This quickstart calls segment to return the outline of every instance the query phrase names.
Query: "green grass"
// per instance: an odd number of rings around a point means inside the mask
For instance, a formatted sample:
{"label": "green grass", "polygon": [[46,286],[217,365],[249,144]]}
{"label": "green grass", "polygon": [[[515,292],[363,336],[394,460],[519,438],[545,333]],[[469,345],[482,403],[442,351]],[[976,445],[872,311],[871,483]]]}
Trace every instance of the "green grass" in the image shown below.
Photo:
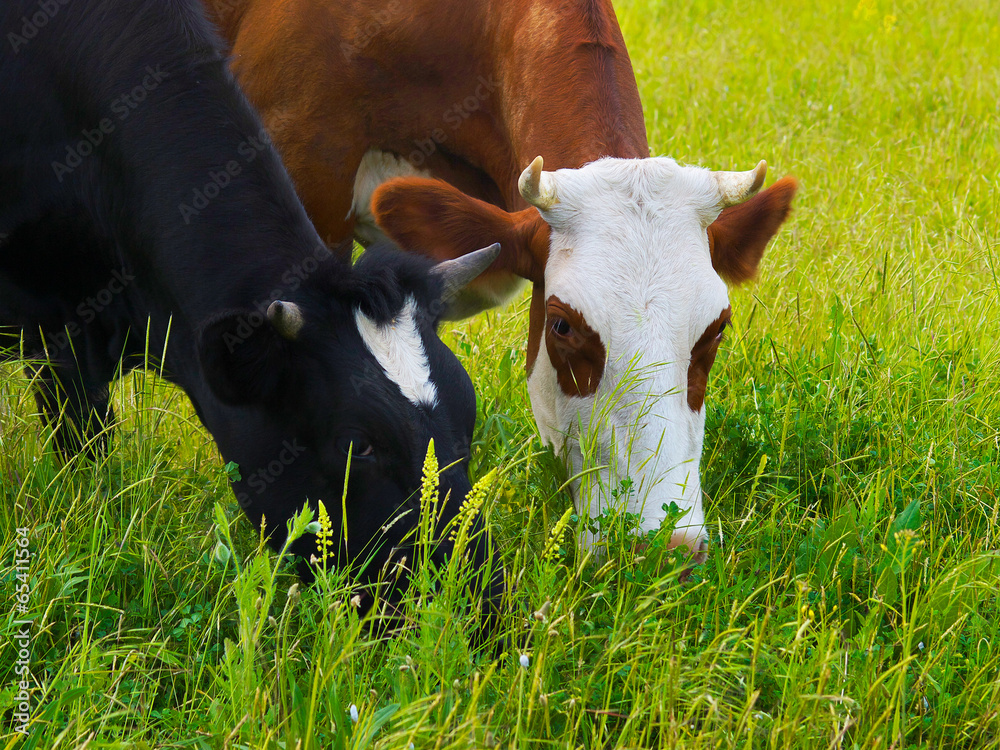
{"label": "green grass", "polygon": [[[1000,344],[1000,247],[1000,17],[993,2],[691,3],[621,0],[616,5],[639,81],[653,152],[720,169],[746,169],[765,157],[773,178],[790,172],[803,184],[792,217],[768,250],[758,283],[732,293],[736,326],[710,377],[703,477],[714,540],[707,562],[684,584],[677,581],[683,562],[655,544],[639,554],[621,532],[626,519],[605,519],[615,540],[605,560],[577,556],[559,466],[536,439],[523,377],[527,300],[457,326],[447,336],[474,378],[481,403],[473,473],[500,470],[486,512],[513,589],[505,620],[511,643],[499,662],[468,654],[459,569],[420,572],[410,611],[414,629],[380,643],[357,621],[342,576],[303,591],[240,515],[216,450],[182,394],[151,375],[129,375],[113,392],[121,422],[106,461],[63,465],[54,458],[20,369],[0,369],[0,573],[8,623],[14,619],[16,526],[30,528],[32,734],[25,747],[329,748],[608,747],[986,747],[1000,742],[1000,646],[996,638],[1000,581]],[[18,746],[12,727],[15,644],[10,626],[0,643],[0,747]],[[220,541],[233,553],[225,566],[215,556]]]}

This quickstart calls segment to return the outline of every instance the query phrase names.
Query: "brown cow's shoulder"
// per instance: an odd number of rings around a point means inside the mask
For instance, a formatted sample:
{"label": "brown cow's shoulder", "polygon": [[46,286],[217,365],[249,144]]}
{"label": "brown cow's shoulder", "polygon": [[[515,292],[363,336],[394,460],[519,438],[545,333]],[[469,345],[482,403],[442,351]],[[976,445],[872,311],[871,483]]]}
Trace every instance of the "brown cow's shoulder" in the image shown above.
{"label": "brown cow's shoulder", "polygon": [[[517,191],[517,175],[530,160],[541,153],[551,168],[578,167],[603,155],[642,157],[648,154],[641,106],[631,64],[610,1],[590,0],[576,7],[552,0],[375,0],[205,0],[232,49],[233,68],[279,150],[313,221],[326,241],[334,243],[353,234],[352,202],[355,177],[365,153],[373,149],[394,154],[428,175],[442,178],[465,192],[509,210],[525,207]],[[493,238],[479,237],[470,243],[478,247]]]}

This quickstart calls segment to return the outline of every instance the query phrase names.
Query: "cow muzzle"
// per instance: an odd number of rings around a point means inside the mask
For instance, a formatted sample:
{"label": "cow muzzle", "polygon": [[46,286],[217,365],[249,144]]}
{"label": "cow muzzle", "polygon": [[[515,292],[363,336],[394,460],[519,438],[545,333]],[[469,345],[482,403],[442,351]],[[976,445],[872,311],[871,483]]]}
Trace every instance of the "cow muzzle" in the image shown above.
{"label": "cow muzzle", "polygon": [[687,548],[693,565],[700,565],[707,559],[708,541],[703,528],[697,527],[677,529],[672,535],[667,548],[672,549],[683,546]]}

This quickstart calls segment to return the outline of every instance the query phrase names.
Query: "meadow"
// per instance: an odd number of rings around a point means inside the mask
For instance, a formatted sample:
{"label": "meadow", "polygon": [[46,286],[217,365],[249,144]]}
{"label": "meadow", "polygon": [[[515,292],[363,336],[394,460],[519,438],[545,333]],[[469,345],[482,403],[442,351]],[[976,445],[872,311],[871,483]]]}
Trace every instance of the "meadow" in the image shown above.
{"label": "meadow", "polygon": [[[511,588],[497,652],[470,653],[461,566],[419,571],[408,606],[410,629],[383,640],[357,619],[345,577],[332,571],[312,588],[299,587],[292,567],[261,542],[229,491],[226,468],[184,394],[147,370],[122,378],[112,393],[119,422],[105,460],[60,462],[38,417],[29,382],[17,363],[0,366],[0,576],[5,628],[0,643],[0,747],[47,748],[765,748],[980,748],[1000,744],[1000,516],[1000,63],[1000,17],[992,0],[850,0],[844,3],[618,0],[616,7],[635,67],[653,152],[718,169],[749,169],[762,157],[770,164],[768,182],[791,173],[802,183],[792,216],[767,250],[758,281],[731,293],[735,322],[710,377],[702,474],[712,541],[707,561],[681,583],[682,557],[661,545],[668,529],[639,550],[624,518],[581,519],[572,514],[563,471],[535,434],[523,373],[528,299],[447,328],[446,337],[472,375],[480,401],[472,473],[489,477],[484,511]],[[17,619],[29,619],[32,685],[29,736],[15,733]],[[609,537],[603,557],[580,555],[573,542],[578,524],[600,523]],[[31,551],[27,613],[17,612],[15,551],[25,538]]]}

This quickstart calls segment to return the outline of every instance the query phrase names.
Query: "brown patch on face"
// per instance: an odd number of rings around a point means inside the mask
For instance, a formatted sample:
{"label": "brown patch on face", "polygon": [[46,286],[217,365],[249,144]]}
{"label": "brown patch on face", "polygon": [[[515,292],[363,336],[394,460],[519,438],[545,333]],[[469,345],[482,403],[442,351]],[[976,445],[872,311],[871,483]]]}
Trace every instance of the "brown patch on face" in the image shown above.
{"label": "brown patch on face", "polygon": [[584,397],[595,393],[602,377],[606,359],[606,351],[597,333],[587,323],[582,314],[555,296],[550,296],[546,302],[546,309],[544,339],[549,358],[557,373],[557,380],[562,391],[568,396]]}
{"label": "brown patch on face", "polygon": [[706,391],[708,374],[715,360],[719,345],[722,339],[722,334],[731,317],[731,307],[727,307],[716,320],[709,325],[692,349],[688,375],[688,390],[687,399],[689,407],[696,412],[702,408]]}

